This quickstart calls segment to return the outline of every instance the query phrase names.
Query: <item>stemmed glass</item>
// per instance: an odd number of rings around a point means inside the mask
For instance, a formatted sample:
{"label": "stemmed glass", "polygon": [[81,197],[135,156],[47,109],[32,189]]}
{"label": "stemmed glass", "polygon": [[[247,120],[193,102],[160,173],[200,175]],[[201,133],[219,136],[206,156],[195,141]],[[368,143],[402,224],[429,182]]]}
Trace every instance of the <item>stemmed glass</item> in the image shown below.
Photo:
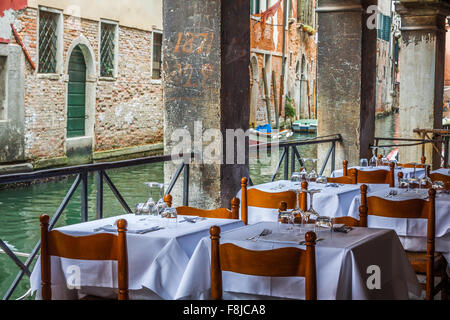
{"label": "stemmed glass", "polygon": [[[307,170],[306,172],[306,167],[303,167],[302,171],[300,172],[300,176],[301,180],[307,180],[308,174]],[[307,160],[309,159],[304,159],[305,163],[306,161]]]}
{"label": "stemmed glass", "polygon": [[372,168],[377,166],[378,162],[378,157],[377,159],[376,153],[377,147],[373,146],[371,147],[373,155],[369,162],[369,166]]}
{"label": "stemmed glass", "polygon": [[153,216],[154,215],[161,215],[161,214],[164,210],[164,209],[168,208],[168,205],[165,203],[164,198],[163,192],[164,190],[164,184],[162,183],[157,184],[158,188],[159,186],[160,193],[159,197],[160,197],[154,208]]}
{"label": "stemmed glass", "polygon": [[308,222],[311,216],[315,216],[316,218],[320,216],[319,213],[316,212],[313,207],[313,197],[315,193],[322,192],[319,190],[303,190],[306,192],[310,194],[310,204],[309,209],[305,210],[307,211],[302,211],[301,215],[302,217],[302,225],[303,225]]}
{"label": "stemmed glass", "polygon": [[416,163],[413,163],[414,167],[414,171],[412,176],[408,179],[409,181],[409,189],[416,189],[416,193],[418,192],[416,188],[416,185],[419,185],[420,187],[420,180],[417,178],[416,173]]}
{"label": "stemmed glass", "polygon": [[386,155],[386,149],[387,148],[383,147],[382,146],[383,156],[381,160],[381,165],[384,166],[388,166],[389,164],[389,160]]}
{"label": "stemmed glass", "polygon": [[419,187],[421,190],[422,186],[427,189],[427,187],[432,185],[432,181],[430,177],[429,179],[428,172],[428,165],[425,165],[425,175],[420,179],[419,183]]}
{"label": "stemmed glass", "polygon": [[152,191],[153,187],[158,186],[159,184],[155,182],[145,182],[144,184],[148,186],[150,190],[150,195],[145,205],[145,210],[142,212],[145,214],[150,214],[154,215],[155,214],[155,210],[156,202],[153,200],[152,195]]}
{"label": "stemmed glass", "polygon": [[313,164],[317,163],[318,159],[309,159],[312,161],[313,165],[311,172],[308,174],[307,179],[308,181],[315,182],[318,177],[319,176],[315,170],[315,165]]}

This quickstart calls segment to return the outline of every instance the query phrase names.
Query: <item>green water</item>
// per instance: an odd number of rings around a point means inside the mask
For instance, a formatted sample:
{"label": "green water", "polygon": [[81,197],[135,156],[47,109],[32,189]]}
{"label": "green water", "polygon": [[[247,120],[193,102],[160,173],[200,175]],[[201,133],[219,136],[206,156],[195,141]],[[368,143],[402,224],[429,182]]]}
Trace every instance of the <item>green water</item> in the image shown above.
{"label": "green water", "polygon": [[[29,186],[16,189],[0,190],[0,206],[2,221],[0,229],[0,238],[8,244],[12,250],[30,254],[40,237],[39,216],[44,213],[53,216],[75,179],[74,176],[64,180]],[[144,202],[148,197],[148,187],[142,183],[147,181],[164,182],[163,164],[159,163],[113,170],[109,170],[108,174],[127,203],[132,209],[137,203]],[[19,271],[18,267],[4,254],[0,254],[0,294],[2,298]],[[80,213],[81,199],[79,187],[58,221],[56,227],[73,224],[81,222]],[[250,167],[250,174],[254,183],[258,184],[270,181],[276,165],[259,162],[253,158]],[[104,184],[104,217],[115,216],[125,214],[124,210],[106,184]],[[89,220],[95,219],[96,203],[96,192],[95,175],[89,175],[88,190],[89,205],[88,206]],[[11,299],[16,299],[25,293],[29,287],[29,277],[24,276]],[[315,158],[316,146],[309,145],[298,149],[303,158]],[[278,172],[277,180],[283,178],[284,161]],[[315,136],[311,135],[295,136],[291,138],[310,138]],[[20,258],[24,263],[27,258]],[[176,183],[183,183],[181,179]],[[311,166],[311,161],[306,165]],[[157,193],[154,198],[158,197]]]}
{"label": "green water", "polygon": [[[8,244],[15,251],[30,253],[40,237],[39,216],[44,213],[53,216],[76,177],[72,177],[65,180],[30,186],[16,189],[0,190],[0,210],[2,221],[0,229],[0,238]],[[130,207],[134,208],[135,204],[145,201],[148,197],[148,188],[142,182],[151,181],[164,182],[163,163],[158,163],[108,171],[108,174]],[[19,271],[18,267],[4,254],[0,254],[0,298],[2,298]],[[270,181],[277,161],[267,164],[257,161],[253,154],[250,169],[250,174],[254,184],[258,184]],[[80,187],[76,192],[58,221],[57,226],[69,225],[81,222],[80,213]],[[104,190],[104,216],[107,217],[126,213],[105,183]],[[391,136],[396,130],[396,116],[377,120],[377,136]],[[89,207],[89,220],[95,219],[96,201],[96,193],[95,176],[90,174],[88,187]],[[316,158],[317,145],[308,145],[297,148],[303,158]],[[16,299],[29,289],[29,279],[25,275],[11,298]],[[314,137],[313,134],[294,135],[291,139],[304,139]],[[278,172],[277,180],[283,179],[284,161]],[[313,165],[310,161],[306,163],[308,170]],[[27,258],[20,258],[24,263]],[[182,183],[181,179],[178,183]]]}

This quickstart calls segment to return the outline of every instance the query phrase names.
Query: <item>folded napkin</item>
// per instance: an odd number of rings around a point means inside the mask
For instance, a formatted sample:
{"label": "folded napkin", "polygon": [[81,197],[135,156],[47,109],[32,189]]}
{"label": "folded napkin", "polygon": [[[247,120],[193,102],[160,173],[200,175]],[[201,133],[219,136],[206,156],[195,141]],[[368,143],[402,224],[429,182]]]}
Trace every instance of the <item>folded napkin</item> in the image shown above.
{"label": "folded napkin", "polygon": [[[164,228],[157,226],[151,226],[153,227],[149,227],[140,229],[129,229],[128,228],[127,233],[136,234],[141,234],[159,230]],[[113,232],[117,232],[117,226],[115,225],[105,225],[94,230],[94,232],[100,231]]]}

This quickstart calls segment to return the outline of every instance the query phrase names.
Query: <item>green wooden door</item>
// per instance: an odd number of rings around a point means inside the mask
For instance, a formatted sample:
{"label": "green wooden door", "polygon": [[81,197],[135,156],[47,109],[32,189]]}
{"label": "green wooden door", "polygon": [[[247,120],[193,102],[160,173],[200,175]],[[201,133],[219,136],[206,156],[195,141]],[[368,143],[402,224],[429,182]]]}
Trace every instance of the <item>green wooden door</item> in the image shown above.
{"label": "green wooden door", "polygon": [[68,72],[69,76],[68,93],[67,138],[83,136],[85,135],[85,104],[86,96],[85,98],[86,88],[86,66],[83,54],[79,46],[77,46],[72,52],[69,63]]}

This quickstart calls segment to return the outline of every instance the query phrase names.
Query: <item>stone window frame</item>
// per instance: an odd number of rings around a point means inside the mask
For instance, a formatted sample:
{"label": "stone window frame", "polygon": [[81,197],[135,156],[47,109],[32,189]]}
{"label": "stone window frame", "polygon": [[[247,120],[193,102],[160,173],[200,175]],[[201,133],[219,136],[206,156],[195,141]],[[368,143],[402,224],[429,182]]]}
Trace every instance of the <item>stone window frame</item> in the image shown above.
{"label": "stone window frame", "polygon": [[[64,50],[64,19],[63,10],[44,6],[39,6],[36,21],[37,21],[36,34],[36,53],[38,58],[37,61],[36,71],[35,72],[38,78],[47,78],[55,80],[59,80],[61,75],[63,74],[64,62],[63,52]],[[57,42],[56,65],[56,72],[52,73],[39,73],[39,67],[40,59],[39,54],[40,32],[39,28],[40,22],[40,12],[42,11],[49,12],[58,15],[57,28]]]}
{"label": "stone window frame", "polygon": [[162,82],[162,65],[163,53],[162,40],[161,43],[161,75],[159,79],[153,79],[153,56],[154,38],[154,34],[157,33],[162,35],[163,33],[163,31],[158,29],[153,29],[152,31],[151,50],[151,66],[150,70],[151,82],[153,84],[161,84]]}
{"label": "stone window frame", "polygon": [[[106,81],[113,81],[117,80],[118,76],[119,51],[119,22],[117,21],[106,19],[100,19],[98,26],[98,79]],[[102,24],[107,24],[115,26],[114,49],[114,68],[112,77],[106,77],[101,75],[101,42],[102,28]]]}

